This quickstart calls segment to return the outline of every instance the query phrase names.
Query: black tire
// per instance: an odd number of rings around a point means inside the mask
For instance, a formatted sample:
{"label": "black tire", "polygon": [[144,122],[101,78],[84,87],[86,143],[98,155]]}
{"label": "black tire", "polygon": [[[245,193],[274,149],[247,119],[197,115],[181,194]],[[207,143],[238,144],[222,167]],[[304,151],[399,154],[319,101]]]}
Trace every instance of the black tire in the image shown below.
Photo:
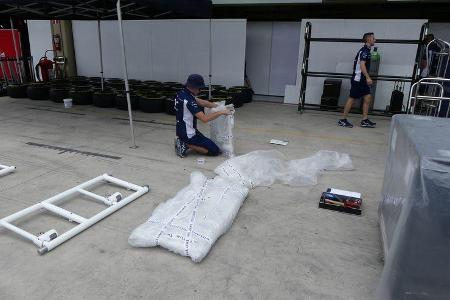
{"label": "black tire", "polygon": [[148,85],[156,85],[160,86],[161,84],[161,82],[153,80],[147,80],[142,82]]}
{"label": "black tire", "polygon": [[[116,101],[116,108],[120,109],[121,110],[128,110],[128,107],[127,100],[126,96],[122,94],[123,95],[116,95],[115,99]],[[135,95],[130,95],[131,104],[131,108],[132,110],[136,110],[139,109],[139,97]]]}
{"label": "black tire", "polygon": [[88,105],[92,104],[92,91],[90,90],[74,90],[76,91],[72,91],[69,93],[69,97],[73,99],[72,100],[73,105]]}
{"label": "black tire", "polygon": [[27,87],[27,95],[29,99],[34,100],[48,100],[49,98],[49,87],[45,85],[38,84],[38,85],[33,84]]}
{"label": "black tire", "polygon": [[69,82],[74,86],[80,86],[89,85],[90,83],[88,78],[83,76],[74,76],[69,79]]}
{"label": "black tire", "polygon": [[177,91],[182,89],[184,86],[183,84],[176,82],[165,82],[162,84],[165,88],[169,89],[173,89]]}
{"label": "black tire", "polygon": [[8,85],[7,90],[7,95],[12,98],[27,98],[27,89],[28,85]]}
{"label": "black tire", "polygon": [[164,104],[165,97],[161,96],[157,97],[139,96],[139,106],[141,111],[148,113],[160,113],[165,111]]}
{"label": "black tire", "polygon": [[68,98],[69,94],[69,90],[68,89],[60,88],[51,88],[49,94],[49,96],[50,100],[56,103],[62,103],[63,101],[63,99]]}
{"label": "black tire", "polygon": [[132,90],[137,91],[141,91],[146,90],[148,89],[148,85],[141,83],[130,84]]}
{"label": "black tire", "polygon": [[164,104],[165,112],[170,115],[176,115],[176,111],[174,106],[175,104],[175,102],[174,97],[166,97],[165,101],[164,99]]}
{"label": "black tire", "polygon": [[176,94],[177,96],[178,90],[170,89],[169,90],[165,89],[165,90],[157,92],[164,96],[172,98],[175,98]]}
{"label": "black tire", "polygon": [[102,108],[110,108],[115,107],[115,94],[111,92],[98,92],[93,94],[93,102],[94,106]]}
{"label": "black tire", "polygon": [[241,90],[239,89],[230,89],[229,91],[229,95],[232,99],[231,101],[235,108],[238,108],[243,106],[244,102],[243,100],[244,96]]}
{"label": "black tire", "polygon": [[253,98],[253,90],[247,87],[243,86],[234,86],[236,87],[232,87],[228,90],[233,91],[236,93],[240,93],[240,99],[242,102],[243,103],[248,103],[252,102]]}
{"label": "black tire", "polygon": [[212,89],[216,90],[217,91],[222,90],[226,90],[226,87],[222,85],[211,85]]}
{"label": "black tire", "polygon": [[65,88],[69,85],[71,85],[71,83],[66,80],[62,79],[56,79],[49,82],[50,87]]}
{"label": "black tire", "polygon": [[245,88],[243,91],[243,99],[244,103],[249,103],[253,101],[253,94],[254,94],[253,90],[249,88]]}
{"label": "black tire", "polygon": [[141,84],[142,82],[141,80],[133,79],[129,79],[128,82],[130,85],[137,84]]}

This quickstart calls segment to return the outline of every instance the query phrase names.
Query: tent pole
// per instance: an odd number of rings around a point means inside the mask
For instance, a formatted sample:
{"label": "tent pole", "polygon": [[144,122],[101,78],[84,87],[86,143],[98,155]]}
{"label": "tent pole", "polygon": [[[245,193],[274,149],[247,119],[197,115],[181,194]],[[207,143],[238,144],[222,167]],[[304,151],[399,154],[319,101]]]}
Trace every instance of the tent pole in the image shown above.
{"label": "tent pole", "polygon": [[212,95],[212,20],[210,17],[209,22],[209,98],[211,101]]}
{"label": "tent pole", "polygon": [[98,32],[99,50],[100,65],[101,71],[100,70],[101,77],[101,88],[103,92],[104,90],[104,75],[103,62],[102,49],[101,32],[101,28],[100,19],[97,20],[98,28]]}
{"label": "tent pole", "polygon": [[133,124],[131,105],[131,100],[129,86],[127,68],[125,48],[124,38],[122,24],[122,16],[120,0],[118,0],[116,6],[117,10],[117,14],[119,27],[121,44],[122,52],[123,70],[124,74],[125,88],[127,101],[129,117],[130,128],[132,141],[132,144],[130,148],[137,148],[135,141],[134,129]]}
{"label": "tent pole", "polygon": [[[16,40],[14,32],[14,27],[12,17],[10,17],[11,31],[12,37],[13,39],[14,49],[16,56],[16,69],[19,75],[20,80],[19,84],[22,84],[23,82],[22,74],[21,69],[19,57]],[[11,69],[10,71],[12,71]]]}

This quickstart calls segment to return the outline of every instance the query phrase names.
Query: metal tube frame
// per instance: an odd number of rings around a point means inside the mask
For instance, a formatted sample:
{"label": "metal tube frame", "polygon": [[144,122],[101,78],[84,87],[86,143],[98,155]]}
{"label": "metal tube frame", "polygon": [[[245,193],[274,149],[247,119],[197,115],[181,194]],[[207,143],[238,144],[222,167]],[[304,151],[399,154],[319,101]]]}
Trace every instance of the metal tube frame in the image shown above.
{"label": "metal tube frame", "polygon": [[11,76],[11,81],[16,83],[20,83],[16,76],[14,76],[18,74],[15,74],[15,71],[13,71],[13,66],[12,68],[11,61],[9,60],[6,61],[8,68],[9,72]]}
{"label": "metal tube frame", "polygon": [[138,148],[135,141],[135,136],[134,132],[133,119],[131,105],[131,99],[129,87],[128,76],[126,57],[125,47],[122,22],[122,16],[120,0],[118,0],[116,4],[118,21],[119,26],[121,46],[122,52],[122,57],[123,67],[125,86],[125,90],[127,101],[128,111],[129,115],[130,131],[131,133],[132,145],[129,147],[134,149]]}
{"label": "metal tube frame", "polygon": [[305,42],[303,57],[301,74],[302,76],[302,80],[301,85],[299,102],[298,109],[302,114],[305,108],[305,98],[308,73],[309,57],[310,48],[311,32],[312,26],[310,22],[305,23],[305,32],[304,36]]}
{"label": "metal tube frame", "polygon": [[[305,105],[307,105],[305,97],[307,81],[307,77],[327,77],[332,78],[347,79],[351,78],[352,74],[343,73],[321,72],[308,72],[309,65],[310,43],[313,42],[347,42],[354,43],[362,41],[358,39],[342,38],[311,38],[312,26],[311,22],[307,22],[305,25],[305,31],[304,38],[305,42],[301,72],[302,77],[300,89],[298,110],[301,114],[305,109]],[[380,81],[390,81],[413,82],[418,79],[418,60],[420,57],[420,44],[428,30],[428,23],[422,24],[419,40],[408,40],[386,39],[377,39],[377,43],[413,44],[417,44],[418,46],[416,54],[416,60],[411,77],[398,76],[382,75],[374,76],[374,79]]]}
{"label": "metal tube frame", "polygon": [[22,70],[21,64],[19,59],[19,55],[17,47],[17,44],[14,32],[14,27],[12,17],[10,17],[11,31],[12,36],[13,40],[14,49],[16,56],[16,67],[15,69],[19,76],[19,84],[21,84],[23,83]]}
{"label": "metal tube frame", "polygon": [[101,32],[101,28],[100,19],[97,20],[98,29],[98,33],[99,49],[100,66],[101,84],[101,88],[103,92],[104,90],[104,71],[103,62],[102,47]]}
{"label": "metal tube frame", "polygon": [[[141,186],[133,184],[111,176],[106,174],[97,177],[52,197],[22,210],[15,213],[0,220],[0,228],[3,227],[13,232],[30,241],[38,247],[38,253],[42,255],[50,251],[113,213],[151,190],[148,186]],[[26,231],[12,224],[11,223],[25,216],[41,210],[45,209],[55,214],[79,224],[66,232],[50,240],[45,239],[41,236],[37,236]],[[100,200],[109,207],[89,218],[85,218],[67,210],[55,205],[58,202],[80,194],[91,198],[95,200]],[[114,201],[85,190],[91,187],[96,186],[101,183],[107,183],[115,185],[134,191],[134,192],[125,198],[119,201]]]}
{"label": "metal tube frame", "polygon": [[7,75],[5,67],[3,62],[4,62],[2,58],[0,58],[0,70],[2,74],[2,76],[7,87],[9,84],[9,79]]}
{"label": "metal tube frame", "polygon": [[212,96],[212,20],[210,17],[209,22],[209,85],[208,83],[209,98],[207,98],[211,100]]}
{"label": "metal tube frame", "polygon": [[0,165],[0,176],[3,176],[10,173],[14,172],[17,169],[15,168],[17,167],[13,166]]}
{"label": "metal tube frame", "polygon": [[[417,100],[425,100],[437,102],[437,108],[435,112],[435,116],[439,114],[441,108],[441,104],[443,100],[450,100],[450,97],[443,97],[444,91],[443,82],[450,82],[450,78],[436,77],[431,77],[427,78],[423,78],[418,81],[412,85],[410,91],[408,100],[406,114],[415,114],[415,107],[417,103]],[[425,85],[434,87],[438,87],[440,89],[439,96],[435,96],[421,95],[418,94],[420,85]],[[446,116],[449,116],[450,109],[447,108]]]}

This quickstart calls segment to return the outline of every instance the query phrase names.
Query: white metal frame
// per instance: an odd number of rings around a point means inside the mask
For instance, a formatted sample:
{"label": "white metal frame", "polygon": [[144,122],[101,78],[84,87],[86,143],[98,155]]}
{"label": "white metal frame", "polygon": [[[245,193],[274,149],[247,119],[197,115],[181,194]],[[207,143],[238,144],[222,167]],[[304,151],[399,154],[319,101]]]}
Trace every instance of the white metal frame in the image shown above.
{"label": "white metal frame", "polygon": [[10,173],[15,171],[17,167],[13,166],[0,165],[0,176],[2,176]]}
{"label": "white metal frame", "polygon": [[[3,227],[12,231],[35,244],[39,248],[37,253],[42,254],[50,251],[61,244],[90,227],[101,220],[148,192],[151,189],[147,186],[139,186],[111,176],[106,174],[97,177],[59,194],[15,213],[0,220],[0,228]],[[55,230],[51,230],[41,235],[37,236],[26,231],[12,224],[12,222],[22,217],[40,210],[45,209],[57,215],[79,224],[68,231],[58,236]],[[81,216],[55,205],[59,201],[77,195],[83,195],[107,205],[109,207],[89,218],[85,218]],[[104,197],[86,190],[91,187],[96,186],[101,183],[110,183],[135,192],[123,199],[122,200],[120,193],[115,193],[109,197]]]}
{"label": "white metal frame", "polygon": [[[444,88],[443,86],[444,82],[450,82],[450,79],[446,78],[438,77],[431,77],[427,78],[423,78],[418,81],[411,86],[408,102],[408,106],[407,114],[416,114],[416,108],[417,100],[424,100],[433,103],[435,109],[427,111],[426,115],[430,115],[437,116],[441,109],[441,102],[444,100],[450,100],[450,97],[444,97]],[[434,87],[439,89],[439,95],[437,96],[419,95],[419,87],[422,85]],[[449,116],[450,108],[447,108],[446,115],[447,119]]]}

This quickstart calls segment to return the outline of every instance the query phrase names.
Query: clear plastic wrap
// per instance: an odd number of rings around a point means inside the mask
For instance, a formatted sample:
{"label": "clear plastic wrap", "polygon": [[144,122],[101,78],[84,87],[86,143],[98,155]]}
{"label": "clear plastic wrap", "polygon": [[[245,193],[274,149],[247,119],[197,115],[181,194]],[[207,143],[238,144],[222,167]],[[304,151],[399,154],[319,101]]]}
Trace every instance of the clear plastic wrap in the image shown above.
{"label": "clear plastic wrap", "polygon": [[177,193],[175,197],[159,205],[154,211],[148,221],[135,229],[129,237],[129,244],[135,247],[150,247],[161,246],[183,256],[189,256],[195,262],[199,262],[205,257],[216,240],[229,229],[240,207],[247,196],[250,188],[258,186],[269,186],[278,181],[283,183],[297,186],[308,185],[317,183],[317,175],[323,170],[352,169],[352,164],[349,156],[332,151],[320,151],[310,157],[303,159],[287,161],[279,151],[255,151],[242,156],[231,158],[226,161],[215,170],[218,175],[213,179],[208,179],[202,174],[198,172],[192,172],[190,184]]}
{"label": "clear plastic wrap", "polygon": [[177,193],[175,197],[159,205],[154,211],[148,221],[135,229],[129,237],[129,244],[135,247],[151,247],[160,246],[183,256],[189,256],[195,262],[199,262],[205,257],[216,240],[229,229],[249,191],[247,188],[237,183],[218,176],[213,179],[208,179],[199,172],[192,172],[190,184]]}
{"label": "clear plastic wrap", "polygon": [[[209,122],[210,126],[210,137],[212,141],[214,141],[222,152],[224,156],[230,158],[234,156],[233,134],[234,124],[234,114],[225,116],[221,116],[216,119]],[[233,106],[225,106],[225,102],[218,102],[218,107],[210,109],[206,109],[207,114],[223,110],[227,108],[234,111]]]}
{"label": "clear plastic wrap", "polygon": [[383,300],[396,299],[450,299],[450,261],[448,257],[450,249],[450,119],[397,115],[392,119],[389,152],[387,160],[381,202],[379,208],[380,223],[385,257],[385,263],[376,297]]}
{"label": "clear plastic wrap", "polygon": [[266,151],[258,150],[247,154],[229,159],[220,165],[215,169],[215,173],[221,176],[235,180],[252,189],[258,186],[269,186],[278,181],[284,184],[295,186],[301,186],[317,184],[317,178],[321,171],[328,170],[353,170],[352,162],[348,154],[333,151],[321,150],[312,156],[301,159],[288,161],[281,153],[275,150],[270,150]]}

